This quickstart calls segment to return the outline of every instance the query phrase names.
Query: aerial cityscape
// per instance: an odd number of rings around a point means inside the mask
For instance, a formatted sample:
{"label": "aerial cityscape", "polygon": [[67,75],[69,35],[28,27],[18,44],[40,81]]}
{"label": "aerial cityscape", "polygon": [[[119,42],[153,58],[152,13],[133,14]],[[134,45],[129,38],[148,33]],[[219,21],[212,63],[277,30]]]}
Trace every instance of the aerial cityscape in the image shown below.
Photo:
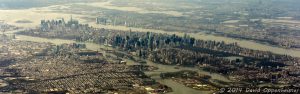
{"label": "aerial cityscape", "polygon": [[300,94],[300,1],[296,0],[0,0],[0,94]]}

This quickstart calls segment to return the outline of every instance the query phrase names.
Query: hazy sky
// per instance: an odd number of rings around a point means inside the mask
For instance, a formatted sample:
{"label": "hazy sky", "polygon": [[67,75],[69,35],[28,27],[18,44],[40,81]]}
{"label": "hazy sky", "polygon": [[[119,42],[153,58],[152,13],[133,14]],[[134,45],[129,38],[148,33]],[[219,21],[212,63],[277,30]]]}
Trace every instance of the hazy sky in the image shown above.
{"label": "hazy sky", "polygon": [[[300,3],[300,0],[121,0],[119,1],[126,2],[138,2],[140,3],[144,1],[151,2],[160,2],[167,3],[167,5],[173,4],[177,4],[177,2],[185,2],[189,3],[200,4],[204,2],[206,3],[213,2],[213,3],[220,2],[225,3],[232,2],[236,2],[253,3],[258,2],[260,1],[266,3],[270,3],[275,6],[282,5],[285,7],[289,7],[291,6],[295,7],[299,7]],[[71,3],[80,2],[99,1],[106,1],[104,0],[0,0],[0,9],[19,9],[36,7],[40,7],[57,4]],[[118,0],[113,0],[116,1]]]}
{"label": "hazy sky", "polygon": [[[21,9],[25,8],[40,7],[56,4],[70,3],[70,2],[74,3],[75,2],[81,2],[94,1],[96,0],[0,0],[0,8],[3,9]],[[102,0],[98,0],[100,1]]]}

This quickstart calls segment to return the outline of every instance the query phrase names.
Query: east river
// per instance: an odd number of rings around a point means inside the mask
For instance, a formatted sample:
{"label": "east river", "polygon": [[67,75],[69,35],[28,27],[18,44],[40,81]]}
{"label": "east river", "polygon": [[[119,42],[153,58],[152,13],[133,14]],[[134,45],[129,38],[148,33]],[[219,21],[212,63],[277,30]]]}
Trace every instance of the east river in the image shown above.
{"label": "east river", "polygon": [[[152,72],[146,72],[146,76],[147,75],[154,79],[162,84],[164,84],[172,88],[174,92],[169,93],[172,94],[204,94],[211,93],[208,91],[200,91],[190,88],[183,86],[185,85],[180,84],[168,79],[161,79],[159,76],[160,73],[165,72],[173,72],[183,70],[192,70],[200,72],[198,73],[206,74],[212,76],[212,79],[216,79],[224,81],[229,81],[227,78],[219,74],[206,72],[195,68],[185,67],[181,67],[178,69],[173,68],[176,66],[174,66],[164,65],[151,62],[152,61],[147,61],[147,65],[158,67],[159,69]],[[36,42],[49,42],[57,45],[65,43],[72,43],[77,42],[73,40],[57,39],[51,39],[36,37],[21,35],[16,35],[17,40],[31,41]],[[99,48],[104,48],[104,46],[97,44],[87,42],[89,43],[85,43],[87,47],[87,49],[98,51],[101,49]],[[129,64],[135,64],[130,62],[129,62]],[[128,59],[127,61],[129,61]],[[137,62],[136,64],[138,64]]]}
{"label": "east river", "polygon": [[[231,80],[220,74],[212,73],[210,73],[196,68],[186,67],[180,67],[175,69],[174,67],[179,67],[177,66],[164,65],[160,64],[154,63],[150,61],[147,61],[147,64],[153,66],[158,67],[159,69],[152,72],[146,72],[147,75],[159,82],[166,85],[170,86],[173,90],[174,92],[169,93],[172,94],[199,94],[212,93],[209,91],[200,91],[186,87],[183,85],[175,82],[169,79],[161,79],[159,76],[160,73],[165,72],[173,72],[183,70],[190,70],[197,71],[202,74],[210,75],[213,79],[215,79],[227,82]],[[296,50],[287,49],[275,47],[258,43],[256,43],[252,41],[239,40],[230,38],[223,37],[211,35],[201,34],[189,34],[192,36],[197,38],[198,39],[209,40],[224,41],[228,43],[236,42],[243,47],[246,47],[251,49],[268,51],[279,54],[285,54],[297,57],[300,57],[300,51]],[[36,37],[21,35],[16,35],[16,40],[20,40],[38,42],[49,42],[57,45],[65,43],[72,43],[77,42],[73,40],[59,39],[52,39]],[[104,46],[98,44],[87,42],[84,43],[87,45],[87,49],[94,50],[100,50],[100,48],[104,48]],[[12,31],[11,32],[7,32],[5,33],[10,34],[18,31]],[[178,35],[183,34],[181,33],[177,33]],[[131,64],[136,64],[134,63],[128,63]]]}
{"label": "east river", "polygon": [[[5,20],[10,24],[15,25],[21,27],[27,27],[31,28],[39,24],[41,19],[65,18],[67,18],[72,14],[59,13],[55,13],[49,12],[53,6],[49,7],[39,8],[35,8],[20,10],[0,10],[0,14],[6,14],[4,15],[0,15],[1,20]],[[153,72],[146,72],[147,76],[148,75],[157,81],[163,84],[170,86],[174,91],[169,94],[199,94],[212,93],[205,91],[200,91],[186,87],[182,85],[171,80],[160,79],[159,74],[163,72],[173,72],[181,70],[192,70],[197,71],[200,73],[210,75],[212,79],[216,79],[224,81],[229,81],[225,76],[218,74],[205,72],[196,68],[185,67],[173,68],[176,66],[163,65],[147,61],[148,66],[149,65],[158,67],[159,69]],[[278,54],[283,54],[290,55],[296,57],[300,57],[300,50],[286,49],[263,44],[252,41],[235,39],[221,36],[216,36],[211,34],[199,33],[189,33],[187,34],[197,39],[208,40],[223,41],[227,43],[233,43],[235,42],[242,47],[256,50],[269,51]],[[159,30],[148,29],[136,28],[121,26],[98,25],[93,22],[84,22],[91,26],[99,28],[112,29],[127,31],[132,30],[132,31],[147,32],[149,31],[157,33],[161,33],[174,34],[183,36],[185,34],[178,31],[170,32]],[[56,39],[51,39],[35,37],[20,35],[16,35],[17,40],[21,40],[39,42],[48,42],[59,45],[65,43],[74,43],[74,40]],[[105,46],[93,43],[86,43],[88,49],[93,50],[99,50]],[[20,23],[15,23],[16,20],[22,20],[27,19],[33,22],[28,24]],[[73,17],[78,18],[84,17],[86,16],[73,14]],[[14,31],[4,32],[7,34],[11,34],[18,31]],[[138,64],[132,62],[128,64]],[[85,20],[79,19],[83,21]]]}

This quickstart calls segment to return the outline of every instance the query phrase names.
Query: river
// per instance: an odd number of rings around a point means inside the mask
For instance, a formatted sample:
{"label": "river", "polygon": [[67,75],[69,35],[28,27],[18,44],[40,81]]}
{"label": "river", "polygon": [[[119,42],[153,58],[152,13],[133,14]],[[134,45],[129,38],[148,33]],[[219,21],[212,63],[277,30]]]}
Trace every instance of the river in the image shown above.
{"label": "river", "polygon": [[[186,87],[171,80],[164,79],[160,79],[159,74],[162,72],[173,72],[183,70],[190,70],[197,71],[200,73],[212,76],[212,79],[215,79],[228,82],[230,80],[224,76],[219,74],[206,72],[205,71],[194,68],[186,67],[181,67],[178,69],[173,68],[176,66],[165,65],[154,63],[150,61],[147,61],[147,64],[153,66],[158,67],[159,69],[155,71],[151,72],[146,72],[146,74],[150,76],[152,78],[161,83],[169,86],[174,89],[174,92],[169,93],[172,94],[182,94],[184,90],[185,93],[189,92],[189,94],[195,94],[212,93],[210,92],[204,91],[200,91]],[[300,52],[298,51],[280,48],[270,46],[257,43],[251,41],[239,40],[228,38],[210,35],[202,34],[189,34],[193,37],[195,37],[198,39],[210,40],[223,41],[228,42],[226,43],[236,42],[243,47],[247,45],[247,48],[259,50],[270,51],[274,53],[283,54],[287,54],[293,56],[299,57],[300,56]],[[72,43],[77,42],[73,40],[59,39],[52,39],[36,37],[21,35],[16,35],[17,40],[21,40],[37,42],[49,42],[57,45],[65,43]],[[100,48],[105,48],[105,46],[93,43],[86,42],[85,44],[87,45],[87,49],[94,50],[100,50]],[[183,33],[174,33],[173,31],[174,34],[183,35]],[[12,32],[5,32],[10,35]],[[160,32],[158,33],[163,33],[161,32]],[[173,34],[171,33],[170,33],[168,34]],[[133,63],[132,63],[130,64],[135,64]],[[17,31],[12,31],[15,32]]]}
{"label": "river", "polygon": [[[165,79],[161,79],[159,76],[160,73],[165,72],[173,72],[183,70],[189,70],[198,71],[199,73],[206,74],[212,76],[212,79],[216,79],[228,82],[229,80],[225,77],[224,76],[219,74],[206,72],[198,69],[197,68],[185,67],[181,67],[178,69],[173,68],[176,66],[165,65],[154,63],[150,61],[147,61],[147,65],[158,67],[160,69],[150,72],[146,72],[146,76],[147,75],[159,82],[166,85],[170,86],[174,91],[169,94],[183,94],[183,92],[190,94],[203,94],[212,93],[208,91],[200,91],[186,87],[185,86],[175,82],[171,80]],[[37,42],[49,42],[57,45],[65,43],[72,43],[77,42],[73,40],[59,39],[51,39],[36,37],[21,35],[16,35],[16,40],[30,41]],[[93,43],[85,43],[87,47],[87,49],[101,51],[100,48],[105,48],[105,46]],[[128,63],[131,64],[139,64],[137,63]],[[128,61],[130,61],[129,59]]]}
{"label": "river", "polygon": [[[231,38],[222,36],[218,36],[213,34],[208,34],[201,32],[197,33],[185,33],[188,35],[197,39],[206,40],[223,41],[226,43],[236,43],[240,46],[246,48],[252,49],[254,50],[269,51],[273,53],[279,54],[288,55],[295,57],[300,57],[300,50],[291,49],[287,49],[265,44],[255,42],[255,41],[239,39]],[[143,32],[151,32],[160,33],[171,34],[175,34],[180,36],[184,36],[182,35],[186,34],[179,31],[169,32],[161,30],[145,29],[139,28],[135,28],[123,26],[118,26],[104,25],[100,25],[93,23],[89,23],[90,25],[94,27],[101,28],[111,29],[128,31],[130,30],[134,31]]]}
{"label": "river", "polygon": [[[26,10],[0,10],[0,14],[7,14],[5,15],[0,15],[0,19],[7,21],[7,23],[21,27],[33,28],[39,24],[41,19],[48,19],[63,18],[67,18],[72,14],[58,13],[47,13],[31,12],[33,11],[37,11],[37,9],[28,9]],[[223,41],[227,43],[233,43],[235,42],[242,47],[257,50],[265,51],[269,51],[278,54],[283,54],[292,56],[296,57],[300,57],[300,50],[290,49],[288,49],[276,47],[269,45],[264,44],[253,41],[230,38],[222,36],[218,36],[211,34],[206,34],[202,32],[198,33],[186,33],[189,35],[197,39],[208,40]],[[90,22],[83,19],[79,19],[82,17],[91,17],[89,16],[77,15],[75,14],[71,16],[78,18],[83,24],[89,24],[89,25],[97,28],[101,28],[118,30],[129,31],[129,30],[141,32],[152,32],[159,33],[174,34],[182,36],[185,34],[180,31],[177,31],[169,32],[161,30],[150,29],[138,28],[122,26],[101,25],[97,24],[94,22]],[[26,23],[28,24],[20,23],[15,23],[16,18],[21,19],[26,19],[32,21],[32,23]],[[43,11],[49,11],[49,7],[45,7]]]}
{"label": "river", "polygon": [[[5,20],[6,23],[20,27],[24,27],[33,28],[39,25],[41,19],[49,19],[64,18],[68,18],[72,15],[73,17],[78,19],[82,24],[88,24],[91,26],[99,28],[113,29],[118,30],[128,31],[131,29],[132,31],[147,32],[164,33],[171,34],[175,34],[183,36],[185,34],[180,31],[175,31],[169,32],[161,30],[150,29],[138,28],[122,26],[102,25],[97,24],[93,21],[91,22],[81,18],[88,17],[93,17],[95,16],[87,15],[83,15],[75,14],[69,13],[71,14],[61,12],[57,13],[51,11],[56,11],[52,9],[55,8],[63,8],[69,6],[68,5],[61,5],[57,5],[39,8],[34,8],[18,10],[0,10],[0,14],[6,14],[4,15],[0,15],[0,20]],[[268,51],[279,54],[283,54],[290,55],[296,57],[300,57],[300,50],[290,49],[281,48],[254,42],[256,41],[243,40],[225,37],[223,36],[218,36],[211,34],[200,33],[202,32],[198,33],[188,33],[188,36],[189,35],[196,38],[197,39],[208,40],[223,41],[227,43],[233,43],[235,42],[242,47],[257,50]],[[17,23],[15,22],[19,20],[27,20],[33,22],[31,23]]]}
{"label": "river", "polygon": [[[158,73],[163,72],[172,72],[182,70],[190,70],[197,71],[202,74],[210,75],[214,79],[220,80],[228,82],[229,80],[225,77],[219,74],[213,73],[211,73],[194,68],[188,67],[181,67],[178,69],[173,68],[178,66],[158,64],[151,61],[147,60],[147,65],[154,66],[159,68],[160,69],[153,72],[148,72],[148,74]],[[49,42],[57,45],[65,43],[73,43],[77,42],[73,40],[59,39],[52,39],[36,37],[29,36],[23,35],[17,35],[16,38],[17,38],[16,40],[32,41],[35,42]],[[86,44],[87,49],[97,51],[102,51],[99,49],[106,49],[106,47],[102,45],[97,44],[88,42],[84,43]],[[130,64],[134,64],[134,63],[130,63]],[[138,63],[136,63],[136,64],[140,64]]]}
{"label": "river", "polygon": [[[21,10],[2,10],[1,9],[0,14],[7,14],[5,15],[0,15],[0,18],[7,21],[9,24],[13,24],[17,26],[26,27],[30,27],[30,28],[39,24],[41,19],[67,18],[72,14],[58,13],[45,13],[41,11],[50,11],[49,7],[44,7],[46,8],[35,9],[35,8],[31,9]],[[146,72],[146,74],[151,76],[154,79],[161,83],[170,86],[175,91],[170,93],[173,94],[200,94],[209,93],[211,92],[200,91],[186,87],[171,80],[161,79],[160,79],[158,75],[162,72],[172,72],[182,70],[192,70],[200,72],[198,73],[206,74],[212,76],[212,79],[216,79],[224,81],[229,81],[227,78],[219,74],[209,73],[195,68],[183,67],[178,68],[180,69],[175,69],[174,66],[164,65],[158,64],[148,61],[147,60],[147,64],[149,65],[158,67],[160,69],[153,72]],[[197,39],[208,40],[223,41],[227,43],[232,43],[236,42],[242,47],[243,47],[256,50],[268,51],[279,54],[283,54],[290,55],[296,57],[300,57],[300,50],[286,49],[272,46],[254,42],[255,41],[242,40],[231,38],[221,36],[217,36],[209,34],[201,33],[186,33],[189,35],[196,38]],[[160,30],[147,29],[127,27],[123,26],[117,26],[101,25],[95,24],[95,22],[84,22],[85,21],[80,19],[79,19],[85,23],[87,23],[94,27],[120,30],[129,31],[130,29],[133,31],[146,32],[150,31],[151,32],[159,33],[174,34],[182,36],[185,34],[180,32],[181,31],[168,32]],[[59,44],[68,43],[72,43],[76,42],[73,40],[55,39],[51,39],[35,37],[20,35],[16,35],[17,40],[21,40],[39,42],[48,42],[59,45]],[[86,43],[88,49],[93,50],[99,50],[105,46],[103,46],[93,43]],[[24,24],[25,23],[19,24],[15,23],[16,20],[22,20],[24,19],[32,21],[32,23]],[[84,17],[86,16],[80,15],[79,15],[73,14],[73,17],[78,17],[76,18]],[[12,34],[13,32],[17,32],[17,30],[15,31],[11,32],[5,32],[8,34]],[[38,11],[39,12],[34,12],[34,11]],[[130,63],[133,64],[135,63]]]}

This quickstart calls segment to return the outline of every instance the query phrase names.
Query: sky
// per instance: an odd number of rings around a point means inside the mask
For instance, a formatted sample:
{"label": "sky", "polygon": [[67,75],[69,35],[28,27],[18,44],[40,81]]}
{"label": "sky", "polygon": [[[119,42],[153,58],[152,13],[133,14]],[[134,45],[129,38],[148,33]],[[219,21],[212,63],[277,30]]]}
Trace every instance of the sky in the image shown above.
{"label": "sky", "polygon": [[[68,3],[73,2],[71,3],[78,2],[82,2],[95,1],[97,0],[0,0],[0,9],[24,9],[36,7],[43,7],[56,4],[61,4]],[[99,0],[97,1],[102,1],[100,0]]]}

